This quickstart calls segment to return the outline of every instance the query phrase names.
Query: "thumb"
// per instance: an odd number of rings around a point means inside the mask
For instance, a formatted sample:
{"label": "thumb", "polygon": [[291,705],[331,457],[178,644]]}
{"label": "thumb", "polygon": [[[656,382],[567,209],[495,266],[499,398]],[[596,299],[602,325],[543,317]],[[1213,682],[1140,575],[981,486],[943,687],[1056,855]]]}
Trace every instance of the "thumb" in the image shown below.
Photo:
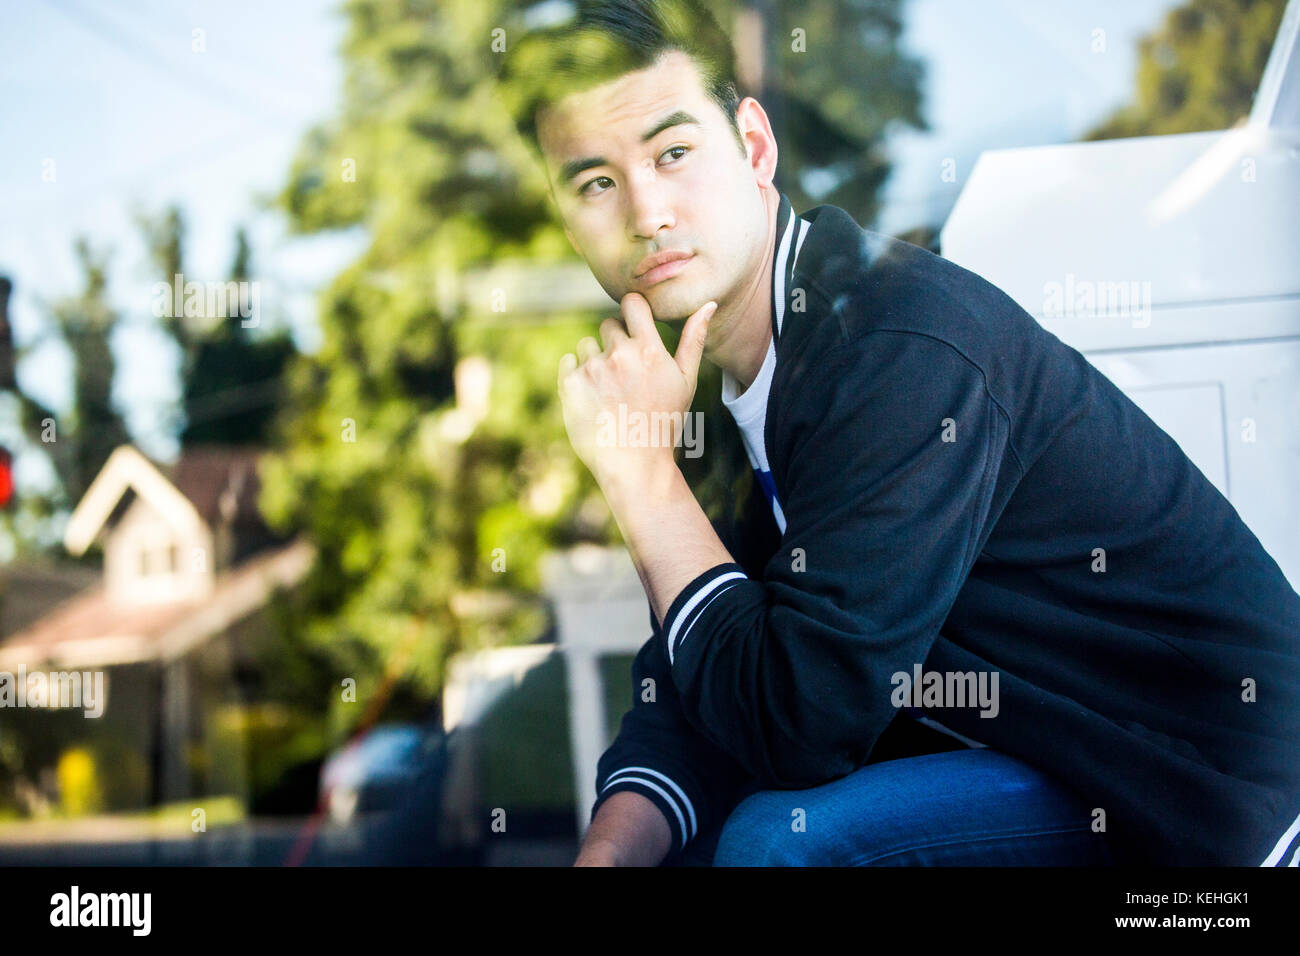
{"label": "thumb", "polygon": [[695,384],[699,365],[701,361],[707,336],[708,323],[718,307],[716,301],[710,301],[690,316],[684,326],[674,358],[678,366],[691,384]]}

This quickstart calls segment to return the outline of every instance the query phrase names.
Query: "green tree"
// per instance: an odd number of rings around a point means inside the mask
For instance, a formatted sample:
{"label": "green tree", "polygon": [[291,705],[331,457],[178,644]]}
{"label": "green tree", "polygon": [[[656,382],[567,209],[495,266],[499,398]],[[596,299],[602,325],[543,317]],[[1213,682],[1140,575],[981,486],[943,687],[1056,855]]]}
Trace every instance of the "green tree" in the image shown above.
{"label": "green tree", "polygon": [[1193,0],[1169,12],[1158,29],[1140,40],[1136,100],[1084,136],[1085,141],[1227,129],[1248,115],[1283,14],[1286,0]]}
{"label": "green tree", "polygon": [[84,237],[75,242],[75,252],[85,280],[81,294],[57,301],[50,310],[58,332],[66,342],[74,358],[73,387],[70,428],[60,422],[55,446],[61,449],[55,459],[67,501],[73,505],[80,499],[111,453],[117,446],[129,440],[129,431],[111,395],[117,366],[109,342],[121,316],[110,304],[107,287],[108,253],[96,253]]}
{"label": "green tree", "polygon": [[763,63],[760,84],[744,85],[745,63],[755,57],[742,39],[736,46],[742,79],[741,95],[755,95],[769,114],[781,154],[777,183],[800,212],[821,202],[840,206],[865,225],[874,221],[878,211],[878,193],[892,168],[883,150],[886,133],[903,126],[925,131],[921,97],[922,63],[901,49],[902,5],[898,0],[827,0],[797,4],[770,0],[710,0],[709,5],[721,24],[733,24],[733,37],[759,36]]}
{"label": "green tree", "polygon": [[[226,299],[226,315],[163,315],[162,324],[180,351],[181,406],[180,441],[182,447],[197,443],[266,445],[271,439],[275,410],[284,403],[286,365],[296,350],[287,329],[245,326],[238,304]],[[171,205],[157,216],[137,216],[155,274],[170,287],[177,275],[190,282],[184,266],[185,222],[181,209]],[[236,230],[234,252],[227,283],[244,283],[253,281],[252,252],[246,231],[242,227]]]}

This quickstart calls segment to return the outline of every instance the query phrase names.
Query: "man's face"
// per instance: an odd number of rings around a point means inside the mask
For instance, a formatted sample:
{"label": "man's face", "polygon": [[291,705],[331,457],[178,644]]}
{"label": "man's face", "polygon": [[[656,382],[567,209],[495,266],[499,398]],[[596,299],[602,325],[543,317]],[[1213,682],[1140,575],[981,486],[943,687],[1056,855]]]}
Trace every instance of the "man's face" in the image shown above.
{"label": "man's face", "polygon": [[[650,67],[563,98],[538,115],[538,136],[557,207],[569,239],[607,293],[617,302],[631,290],[646,296],[656,320],[683,320],[712,298],[721,309],[762,261],[767,223],[760,183],[725,114],[705,92],[696,67],[686,54],[671,50]],[[689,257],[658,268],[647,268],[646,257],[663,252],[682,252]]]}

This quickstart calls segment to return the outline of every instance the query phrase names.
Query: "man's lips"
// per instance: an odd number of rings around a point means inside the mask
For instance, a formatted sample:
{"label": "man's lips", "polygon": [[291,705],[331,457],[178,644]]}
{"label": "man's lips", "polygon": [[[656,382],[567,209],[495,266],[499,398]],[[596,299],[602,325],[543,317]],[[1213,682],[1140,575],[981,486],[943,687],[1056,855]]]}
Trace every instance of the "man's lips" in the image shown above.
{"label": "man's lips", "polygon": [[645,285],[654,284],[676,274],[684,268],[695,254],[674,250],[657,253],[647,257],[637,266],[636,280]]}

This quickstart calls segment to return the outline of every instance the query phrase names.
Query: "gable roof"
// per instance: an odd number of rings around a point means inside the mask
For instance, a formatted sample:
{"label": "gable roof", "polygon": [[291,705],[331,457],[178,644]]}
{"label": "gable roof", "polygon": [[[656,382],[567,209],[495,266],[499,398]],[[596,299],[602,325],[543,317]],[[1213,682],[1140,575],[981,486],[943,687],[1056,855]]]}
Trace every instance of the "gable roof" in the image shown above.
{"label": "gable roof", "polygon": [[71,554],[80,555],[93,543],[128,489],[144,499],[177,531],[196,531],[206,523],[192,502],[147,458],[132,445],[126,444],[114,449],[74,510],[65,529],[64,545]]}
{"label": "gable roof", "polygon": [[82,555],[111,520],[128,491],[142,497],[178,532],[194,531],[198,527],[213,528],[224,520],[243,527],[262,523],[256,503],[258,489],[257,461],[263,450],[255,446],[198,445],[186,448],[175,464],[166,469],[154,463],[131,444],[115,448],[71,515],[64,536],[64,545],[72,555]]}
{"label": "gable roof", "polygon": [[260,487],[257,470],[257,463],[264,450],[256,446],[234,446],[214,444],[188,446],[167,473],[169,480],[191,503],[204,521],[211,527],[225,520],[238,525],[261,524],[261,516],[256,504],[257,492]]}
{"label": "gable roof", "polygon": [[315,556],[314,546],[303,536],[284,545],[261,552],[219,579],[212,594],[205,599],[161,604],[132,605],[111,601],[103,584],[95,585],[57,605],[52,611],[11,635],[0,637],[0,670],[55,664],[73,669],[177,658],[261,608],[277,588],[292,588],[307,573]]}

